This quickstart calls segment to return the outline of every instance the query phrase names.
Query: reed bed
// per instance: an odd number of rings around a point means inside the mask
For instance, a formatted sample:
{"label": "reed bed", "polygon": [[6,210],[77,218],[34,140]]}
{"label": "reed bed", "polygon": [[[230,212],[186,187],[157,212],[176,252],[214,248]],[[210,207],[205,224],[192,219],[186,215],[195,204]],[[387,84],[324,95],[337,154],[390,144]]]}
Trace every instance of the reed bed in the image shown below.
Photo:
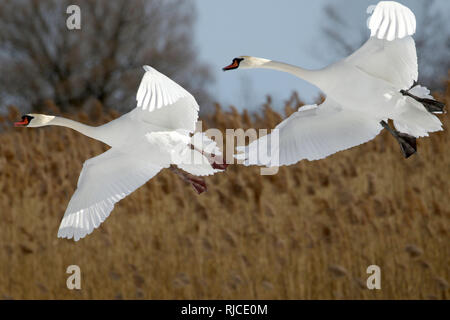
{"label": "reed bed", "polygon": [[[384,132],[371,142],[315,162],[303,161],[295,165],[284,167],[275,176],[260,176],[259,168],[232,165],[223,173],[207,178],[209,191],[201,196],[167,169],[118,204],[108,219],[90,235],[78,242],[56,238],[58,226],[75,187],[83,162],[108,148],[67,128],[51,127],[35,129],[12,128],[10,123],[20,118],[16,109],[12,108],[0,121],[0,298],[5,299],[396,299],[449,299],[450,215],[450,192],[449,121],[446,115],[441,116],[446,130],[417,141],[419,153],[404,160],[393,137]],[[271,128],[301,105],[295,94],[286,104],[284,115],[275,112],[269,99],[259,114],[253,115],[217,105],[214,113],[202,118],[209,128]],[[69,116],[89,124],[104,123],[118,116],[97,106],[92,111]],[[66,286],[66,268],[73,263],[81,267],[83,289],[70,291]],[[373,263],[381,268],[381,290],[368,290],[366,268]],[[449,104],[450,92],[442,98]]]}

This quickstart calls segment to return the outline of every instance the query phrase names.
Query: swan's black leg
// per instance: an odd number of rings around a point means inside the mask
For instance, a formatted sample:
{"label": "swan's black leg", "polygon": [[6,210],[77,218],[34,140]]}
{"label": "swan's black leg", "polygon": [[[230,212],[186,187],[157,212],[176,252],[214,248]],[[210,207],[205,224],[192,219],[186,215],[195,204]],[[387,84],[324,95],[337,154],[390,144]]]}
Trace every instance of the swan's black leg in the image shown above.
{"label": "swan's black leg", "polygon": [[396,130],[391,128],[388,124],[388,123],[383,120],[380,123],[397,141],[400,145],[402,153],[406,159],[412,155],[417,152],[416,138],[410,135],[403,133],[399,132]]}
{"label": "swan's black leg", "polygon": [[423,104],[426,109],[431,113],[436,113],[440,114],[441,113],[445,113],[444,106],[445,108],[445,104],[441,102],[431,99],[418,97],[410,93],[409,91],[405,90],[400,90],[400,94],[401,92],[402,94],[410,97]]}
{"label": "swan's black leg", "polygon": [[181,170],[176,167],[172,165],[171,165],[169,169],[173,172],[179,176],[185,181],[191,184],[198,194],[200,194],[206,191],[207,191],[207,187],[206,183],[203,178],[197,177]]}

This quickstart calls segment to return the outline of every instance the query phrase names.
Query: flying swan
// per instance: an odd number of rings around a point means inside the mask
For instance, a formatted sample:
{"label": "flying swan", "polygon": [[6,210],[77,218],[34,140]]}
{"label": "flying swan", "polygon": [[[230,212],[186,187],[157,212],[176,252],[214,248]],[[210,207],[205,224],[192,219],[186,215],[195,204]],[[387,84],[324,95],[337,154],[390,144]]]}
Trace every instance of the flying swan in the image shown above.
{"label": "flying swan", "polygon": [[68,127],[110,146],[108,151],[85,161],[78,181],[77,188],[69,203],[59,228],[58,237],[78,240],[89,234],[105,220],[113,209],[115,204],[144,184],[164,168],[170,168],[191,184],[200,193],[206,190],[206,185],[202,179],[190,175],[200,176],[211,175],[226,168],[222,161],[217,161],[221,153],[214,142],[202,133],[193,134],[198,116],[199,107],[194,97],[178,84],[150,66],[144,66],[145,72],[137,93],[137,106],[130,112],[123,115],[119,118],[97,127],[93,127],[61,117],[38,114],[28,114],[23,116],[21,122],[16,122],[14,126],[29,127],[39,127],[52,125]]}
{"label": "flying swan", "polygon": [[[428,133],[442,130],[442,122],[432,113],[444,113],[444,104],[434,100],[427,88],[417,85],[418,69],[415,43],[411,35],[415,34],[416,22],[413,12],[408,8],[396,2],[381,1],[375,6],[369,7],[367,12],[372,14],[368,21],[371,36],[364,45],[348,57],[319,70],[307,70],[296,66],[261,58],[242,56],[233,59],[233,63],[223,69],[224,71],[242,68],[266,68],[290,73],[319,87],[327,95],[323,104],[304,106],[276,126],[280,138],[271,143],[271,135],[264,136],[245,147],[238,147],[237,159],[245,160],[244,165],[258,165],[273,166],[294,164],[303,159],[312,160],[321,159],[340,151],[368,142],[374,138],[385,128],[397,139],[406,158],[416,153],[416,138],[428,136]],[[257,156],[263,146],[272,150],[268,157]],[[388,125],[388,119],[392,119],[395,129]]]}

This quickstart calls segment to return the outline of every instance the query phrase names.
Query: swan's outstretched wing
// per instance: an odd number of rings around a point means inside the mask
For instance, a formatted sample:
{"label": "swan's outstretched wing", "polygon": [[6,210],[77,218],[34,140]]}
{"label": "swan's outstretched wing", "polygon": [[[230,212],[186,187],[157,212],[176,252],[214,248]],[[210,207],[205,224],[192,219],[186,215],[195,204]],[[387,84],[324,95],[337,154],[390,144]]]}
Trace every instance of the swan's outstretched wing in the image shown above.
{"label": "swan's outstretched wing", "polygon": [[275,129],[278,129],[278,139],[274,138],[276,134],[272,133],[252,142],[246,147],[240,147],[237,151],[244,151],[243,157],[241,154],[236,155],[236,159],[245,158],[245,165],[263,165],[267,166],[290,165],[304,159],[311,160],[316,160],[324,158],[334,153],[365,143],[378,135],[382,128],[378,120],[371,118],[364,114],[344,109],[328,98],[319,106],[314,105],[302,107],[278,125]]}
{"label": "swan's outstretched wing", "polygon": [[195,124],[198,118],[199,107],[194,97],[188,91],[166,76],[153,68],[149,66],[144,66],[145,73],[142,79],[136,96],[137,104],[135,112],[143,121],[169,129],[185,129],[191,132],[195,131]]}
{"label": "swan's outstretched wing", "polygon": [[85,162],[79,178],[77,188],[69,203],[59,228],[58,237],[65,238],[73,238],[77,241],[89,234],[103,222],[107,218],[114,207],[115,203],[119,201],[137,189],[158,173],[163,168],[151,164],[145,161],[121,152],[113,148],[100,155],[90,159]]}
{"label": "swan's outstretched wing", "polygon": [[363,46],[348,57],[345,61],[357,67],[370,75],[384,80],[395,86],[398,89],[409,89],[418,78],[418,70],[416,49],[414,41],[411,36],[415,31],[415,18],[410,9],[398,3],[382,1],[376,6],[368,24],[371,31],[371,36]]}
{"label": "swan's outstretched wing", "polygon": [[397,39],[401,39],[407,36],[410,36],[414,34],[416,29],[416,21],[414,13],[407,7],[395,1],[381,1],[375,6],[369,6],[367,12],[372,14],[368,21],[368,26],[371,31],[371,37],[375,37],[379,39],[384,39],[390,41]]}
{"label": "swan's outstretched wing", "polygon": [[403,89],[408,90],[418,78],[418,69],[416,49],[413,38],[409,37],[392,41],[382,40],[372,37],[359,49],[347,58],[346,61],[372,76],[386,81],[399,90]]}

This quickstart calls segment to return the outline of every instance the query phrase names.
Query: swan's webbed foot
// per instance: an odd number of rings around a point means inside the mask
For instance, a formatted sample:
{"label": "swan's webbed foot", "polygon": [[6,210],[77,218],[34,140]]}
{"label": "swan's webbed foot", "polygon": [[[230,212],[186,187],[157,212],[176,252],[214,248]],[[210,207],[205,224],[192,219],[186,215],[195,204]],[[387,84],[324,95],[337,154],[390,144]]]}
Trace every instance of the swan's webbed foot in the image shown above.
{"label": "swan's webbed foot", "polygon": [[428,112],[440,114],[445,113],[445,104],[439,101],[431,99],[418,97],[410,93],[409,91],[405,90],[400,90],[400,91],[403,95],[408,96],[421,103],[426,108]]}
{"label": "swan's webbed foot", "polygon": [[229,165],[230,164],[222,163],[214,162],[210,165],[215,169],[222,170],[226,170],[226,169]]}
{"label": "swan's webbed foot", "polygon": [[401,148],[402,153],[406,159],[407,158],[408,158],[412,155],[417,152],[417,149],[416,138],[412,136],[405,133],[398,132],[398,131],[391,128],[388,124],[388,123],[383,120],[379,123],[392,135],[396,139],[399,144]]}
{"label": "swan's webbed foot", "polygon": [[211,162],[211,166],[215,169],[222,170],[226,170],[229,165],[229,164],[226,163],[225,159],[219,156],[215,155],[210,155],[212,156],[208,157]]}
{"label": "swan's webbed foot", "polygon": [[206,191],[207,191],[207,186],[205,181],[203,178],[192,175],[179,169],[172,165],[169,169],[173,172],[178,175],[185,181],[190,184],[191,184],[198,194],[200,194]]}
{"label": "swan's webbed foot", "polygon": [[187,181],[191,184],[198,194],[200,194],[207,191],[207,187],[206,183],[203,178],[200,178],[195,176],[191,176],[187,178]]}
{"label": "swan's webbed foot", "polygon": [[416,138],[410,135],[403,133],[399,132],[398,135],[398,141],[401,147],[402,152],[405,158],[407,158],[417,152],[417,149]]}

